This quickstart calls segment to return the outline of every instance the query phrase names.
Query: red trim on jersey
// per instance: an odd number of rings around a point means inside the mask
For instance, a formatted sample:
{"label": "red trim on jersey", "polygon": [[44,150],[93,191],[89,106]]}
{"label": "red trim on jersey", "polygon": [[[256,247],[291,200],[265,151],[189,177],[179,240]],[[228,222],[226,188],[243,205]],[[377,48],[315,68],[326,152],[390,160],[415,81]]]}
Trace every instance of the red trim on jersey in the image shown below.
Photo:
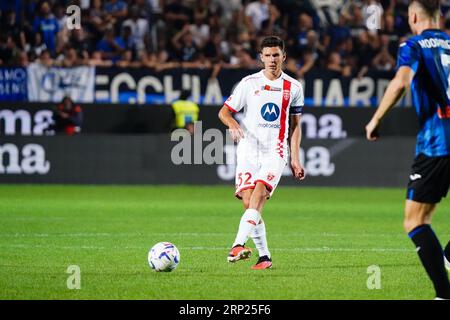
{"label": "red trim on jersey", "polygon": [[[281,112],[280,123],[280,129],[278,139],[277,151],[282,159],[284,156],[283,152],[284,146],[283,146],[285,134],[286,132],[286,125],[287,109],[289,105],[290,96],[291,82],[290,82],[285,79],[283,81],[282,102]],[[285,94],[286,90],[289,94],[290,95]]]}
{"label": "red trim on jersey", "polygon": [[230,110],[231,111],[234,113],[236,113],[238,112],[226,103],[223,104],[228,107]]}
{"label": "red trim on jersey", "polygon": [[272,187],[270,184],[263,180],[256,180],[257,181],[254,181],[255,186],[256,186],[257,182],[260,182],[264,184],[270,193],[273,189],[273,185]]}

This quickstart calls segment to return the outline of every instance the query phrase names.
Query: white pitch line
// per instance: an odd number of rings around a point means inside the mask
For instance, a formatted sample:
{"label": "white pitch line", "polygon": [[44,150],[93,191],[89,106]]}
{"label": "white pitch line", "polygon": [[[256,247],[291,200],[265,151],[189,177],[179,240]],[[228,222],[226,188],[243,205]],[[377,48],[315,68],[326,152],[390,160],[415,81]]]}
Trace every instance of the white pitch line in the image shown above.
{"label": "white pitch line", "polygon": [[[318,252],[406,252],[411,253],[415,251],[414,249],[397,248],[341,248],[319,247],[312,248],[308,247],[303,248],[299,247],[292,248],[271,248],[271,250],[275,251]],[[0,244],[0,247],[5,248],[12,248],[35,249],[43,248],[50,249],[73,249],[77,250],[81,249],[88,250],[106,250],[110,249],[127,250],[142,250],[148,248],[141,246],[115,246],[111,247],[99,246],[79,246],[39,245],[17,244],[6,244],[4,245]],[[226,247],[210,247],[195,246],[191,247],[179,247],[180,250],[203,250],[226,251],[230,249]]]}
{"label": "white pitch line", "polygon": [[[305,248],[297,247],[295,248],[272,248],[269,250],[278,251],[297,251],[304,252],[302,251],[309,252],[331,252],[335,251],[344,252],[359,252],[363,251],[380,252],[412,252],[416,251],[412,249],[398,248],[333,248],[327,247]],[[229,250],[229,248],[211,247],[213,248],[207,247],[189,247],[184,249],[201,250],[206,250],[210,249],[215,250]],[[182,249],[184,248],[180,248],[180,250]]]}
{"label": "white pitch line", "polygon": [[[150,233],[0,233],[0,237],[77,237],[140,237],[163,236],[171,236],[175,237],[178,236],[182,237],[186,236],[197,237],[228,236],[236,234],[234,233],[199,233],[195,232],[177,233],[154,233],[148,232]],[[328,237],[401,237],[405,237],[405,235],[401,233],[382,234],[370,233],[363,233],[359,234],[351,233],[284,233],[282,234],[276,233],[269,235],[276,237],[280,236],[295,237],[313,236]],[[450,236],[450,234],[447,235],[443,234],[443,236]]]}

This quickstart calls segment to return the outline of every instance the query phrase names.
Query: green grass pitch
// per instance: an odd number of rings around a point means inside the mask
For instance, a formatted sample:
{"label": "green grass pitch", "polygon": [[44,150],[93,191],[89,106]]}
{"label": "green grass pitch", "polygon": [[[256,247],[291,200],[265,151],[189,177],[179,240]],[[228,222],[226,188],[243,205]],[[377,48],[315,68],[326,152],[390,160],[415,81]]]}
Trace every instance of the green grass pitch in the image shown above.
{"label": "green grass pitch", "polygon": [[[419,261],[412,244],[402,229],[403,208],[405,191],[401,189],[279,187],[263,211],[274,265],[272,270],[254,271],[250,269],[257,259],[257,253],[249,260],[231,264],[226,262],[226,256],[235,236],[242,211],[241,203],[233,198],[233,186],[47,186],[10,186],[2,185],[0,191],[0,299],[210,299],[214,300],[249,299],[433,299],[434,291]],[[180,249],[181,261],[177,269],[171,273],[155,273],[148,267],[147,254],[150,247],[160,241],[171,241]],[[433,221],[434,228],[443,245],[450,239],[450,201],[443,200]],[[81,290],[67,289],[68,265],[78,265],[81,271]],[[379,266],[381,273],[381,288],[369,290],[367,286],[370,265]],[[248,245],[255,248],[250,239]]]}

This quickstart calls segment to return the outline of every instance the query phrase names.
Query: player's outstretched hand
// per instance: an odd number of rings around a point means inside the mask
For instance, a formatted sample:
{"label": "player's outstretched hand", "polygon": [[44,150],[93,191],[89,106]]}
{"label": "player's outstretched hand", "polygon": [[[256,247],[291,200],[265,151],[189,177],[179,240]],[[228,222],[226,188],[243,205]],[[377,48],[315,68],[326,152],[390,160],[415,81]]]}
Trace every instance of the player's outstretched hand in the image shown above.
{"label": "player's outstretched hand", "polygon": [[233,141],[238,142],[240,141],[240,139],[244,138],[244,133],[241,127],[237,124],[233,124],[231,125],[230,125],[229,129],[228,129],[233,140]]}
{"label": "player's outstretched hand", "polygon": [[375,119],[372,119],[366,126],[365,128],[366,132],[366,138],[370,141],[374,141],[378,139],[379,138],[379,134],[378,130],[379,126],[379,121]]}
{"label": "player's outstretched hand", "polygon": [[292,173],[295,179],[302,180],[305,178],[305,171],[304,169],[298,161],[291,161],[291,167]]}

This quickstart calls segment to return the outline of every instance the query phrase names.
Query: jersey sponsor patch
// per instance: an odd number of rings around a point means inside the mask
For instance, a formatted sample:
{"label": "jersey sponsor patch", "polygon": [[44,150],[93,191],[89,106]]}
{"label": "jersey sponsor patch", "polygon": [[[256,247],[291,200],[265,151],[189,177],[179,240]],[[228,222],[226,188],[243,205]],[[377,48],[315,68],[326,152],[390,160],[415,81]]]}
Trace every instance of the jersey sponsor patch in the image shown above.
{"label": "jersey sponsor patch", "polygon": [[283,89],[276,87],[274,87],[269,85],[265,85],[261,87],[261,90],[272,91],[280,91]]}
{"label": "jersey sponsor patch", "polygon": [[261,115],[265,121],[272,122],[276,120],[277,120],[280,114],[280,108],[274,103],[267,103],[263,105],[261,109]]}
{"label": "jersey sponsor patch", "polygon": [[285,100],[289,100],[290,98],[290,90],[283,90],[283,99]]}

